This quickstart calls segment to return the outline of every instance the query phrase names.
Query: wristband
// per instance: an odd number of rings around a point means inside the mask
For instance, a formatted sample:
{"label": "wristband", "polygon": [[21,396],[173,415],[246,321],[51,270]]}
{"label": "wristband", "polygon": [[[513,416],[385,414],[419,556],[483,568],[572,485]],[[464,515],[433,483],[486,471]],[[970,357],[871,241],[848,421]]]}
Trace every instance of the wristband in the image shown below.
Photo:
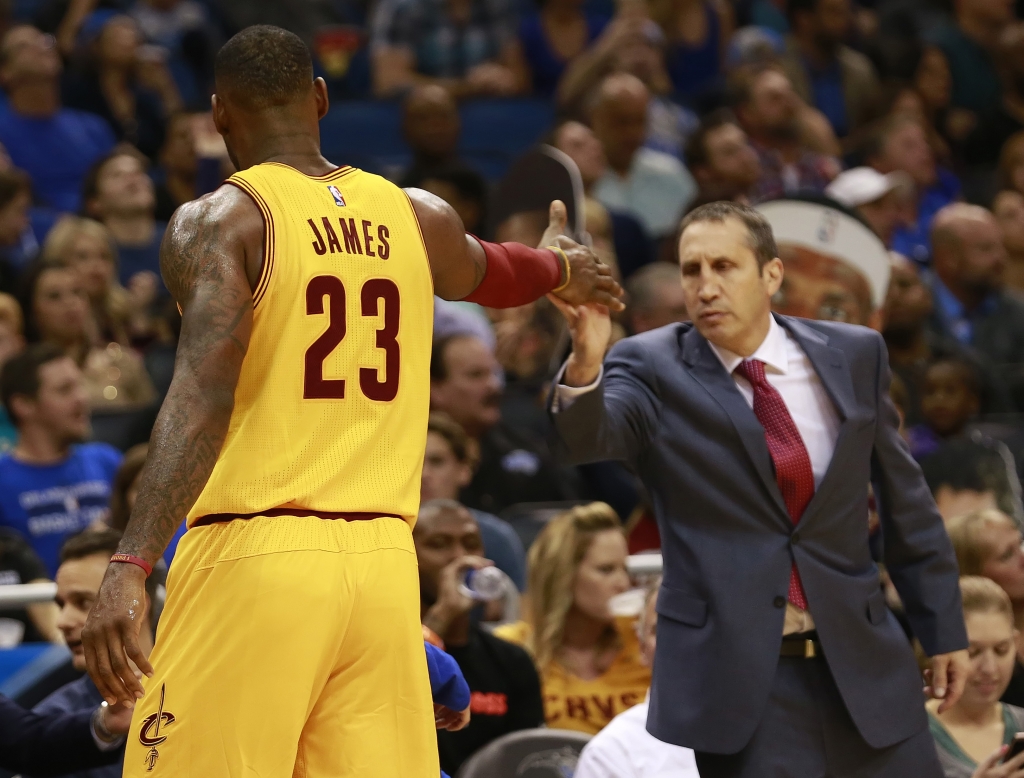
{"label": "wristband", "polygon": [[124,553],[115,553],[110,559],[110,563],[124,563],[133,564],[143,569],[147,577],[152,574],[153,567],[150,564],[140,557]]}
{"label": "wristband", "polygon": [[565,281],[559,286],[551,291],[554,293],[562,292],[569,284],[571,279],[571,266],[568,258],[564,250],[557,246],[547,246],[546,248],[554,252],[559,256],[565,271]]}
{"label": "wristband", "polygon": [[485,275],[476,288],[463,299],[491,308],[512,308],[531,303],[562,284],[563,262],[558,252],[550,249],[535,249],[513,242],[497,244],[477,239],[487,259]]}

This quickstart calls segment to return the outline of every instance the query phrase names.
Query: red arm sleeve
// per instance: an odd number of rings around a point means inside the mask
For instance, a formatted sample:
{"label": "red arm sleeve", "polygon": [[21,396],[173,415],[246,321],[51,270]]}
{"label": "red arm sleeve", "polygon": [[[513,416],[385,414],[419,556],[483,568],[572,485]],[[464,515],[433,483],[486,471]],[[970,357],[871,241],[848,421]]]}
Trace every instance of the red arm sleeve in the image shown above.
{"label": "red arm sleeve", "polygon": [[497,244],[477,239],[484,251],[487,259],[486,274],[475,290],[464,299],[490,308],[509,308],[524,305],[538,299],[562,284],[562,262],[557,253],[549,249],[534,249],[518,243],[507,243]]}

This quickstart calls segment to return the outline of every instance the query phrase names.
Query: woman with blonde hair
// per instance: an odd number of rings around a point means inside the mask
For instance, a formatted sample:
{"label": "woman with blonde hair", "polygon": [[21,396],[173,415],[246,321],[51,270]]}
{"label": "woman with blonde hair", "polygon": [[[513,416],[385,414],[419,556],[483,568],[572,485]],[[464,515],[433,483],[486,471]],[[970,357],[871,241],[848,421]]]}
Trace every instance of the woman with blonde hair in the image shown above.
{"label": "woman with blonde hair", "polygon": [[611,599],[631,588],[626,566],[627,548],[620,521],[613,509],[605,503],[593,503],[571,509],[552,520],[537,537],[529,552],[525,621],[496,629],[496,636],[524,645],[533,656],[542,681],[547,726],[595,734],[620,713],[643,700],[650,681],[650,669],[643,663],[632,617],[614,617],[610,605]]}
{"label": "woman with blonde hair", "polygon": [[132,305],[129,292],[118,283],[116,246],[107,228],[99,222],[89,218],[68,215],[61,218],[48,233],[42,252],[42,259],[66,262],[78,271],[89,301],[98,330],[97,336],[104,341],[115,342],[123,346],[128,346]]}
{"label": "woman with blonde hair", "polygon": [[971,665],[962,697],[946,711],[939,713],[940,700],[930,700],[926,705],[931,733],[934,739],[945,778],[1024,778],[1024,753],[1005,763],[1001,763],[1016,733],[1024,731],[1024,709],[999,702],[1013,674],[1017,633],[1014,627],[1013,609],[1007,594],[992,579],[976,576],[967,576],[960,579],[964,615],[968,636]]}

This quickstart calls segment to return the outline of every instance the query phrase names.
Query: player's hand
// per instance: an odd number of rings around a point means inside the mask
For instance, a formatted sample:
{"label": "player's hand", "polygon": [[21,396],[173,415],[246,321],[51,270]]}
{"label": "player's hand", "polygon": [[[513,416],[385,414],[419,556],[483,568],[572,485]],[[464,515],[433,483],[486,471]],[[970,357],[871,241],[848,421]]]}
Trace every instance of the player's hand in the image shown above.
{"label": "player's hand", "polygon": [[452,621],[470,611],[478,603],[461,592],[459,586],[468,570],[494,566],[492,561],[476,556],[464,556],[455,560],[442,569],[438,581],[437,599],[424,615],[423,623],[439,635],[443,637]]}
{"label": "player's hand", "polygon": [[562,380],[565,385],[578,387],[590,385],[597,378],[610,341],[612,332],[610,316],[607,307],[600,305],[588,305],[574,306],[559,299],[554,295],[548,295],[549,299],[556,305],[566,319],[572,339],[572,348]]}
{"label": "player's hand", "polygon": [[967,677],[970,671],[970,662],[968,650],[964,649],[945,654],[939,654],[931,658],[931,669],[925,671],[926,685],[925,694],[933,698],[943,700],[938,709],[939,714],[944,712],[956,704],[963,693]]}
{"label": "player's hand", "polygon": [[621,299],[623,291],[612,275],[610,268],[602,263],[592,249],[577,243],[566,236],[567,214],[565,205],[557,199],[551,203],[549,210],[549,224],[538,247],[557,246],[565,252],[570,266],[570,278],[568,286],[554,295],[573,305],[596,303],[606,306],[613,311],[621,311],[625,307]]}
{"label": "player's hand", "polygon": [[147,612],[144,571],[134,564],[112,564],[108,567],[95,604],[83,629],[82,638],[89,674],[103,697],[111,706],[120,703],[130,710],[143,695],[143,687],[129,663],[129,658],[143,673],[151,677],[153,673],[151,665],[139,647],[138,635]]}
{"label": "player's hand", "polygon": [[462,711],[454,711],[444,705],[434,704],[435,724],[437,729],[443,729],[452,732],[458,731],[466,727],[470,720],[471,715],[468,707]]}

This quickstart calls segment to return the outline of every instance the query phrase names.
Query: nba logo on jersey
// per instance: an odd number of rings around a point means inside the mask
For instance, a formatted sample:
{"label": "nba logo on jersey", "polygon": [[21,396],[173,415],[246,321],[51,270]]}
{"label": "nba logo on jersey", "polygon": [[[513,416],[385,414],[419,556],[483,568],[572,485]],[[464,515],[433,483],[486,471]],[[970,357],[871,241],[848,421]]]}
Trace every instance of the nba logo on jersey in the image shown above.
{"label": "nba logo on jersey", "polygon": [[329,191],[332,195],[337,206],[346,206],[345,200],[341,192],[336,186],[332,185],[328,185],[327,187]]}

